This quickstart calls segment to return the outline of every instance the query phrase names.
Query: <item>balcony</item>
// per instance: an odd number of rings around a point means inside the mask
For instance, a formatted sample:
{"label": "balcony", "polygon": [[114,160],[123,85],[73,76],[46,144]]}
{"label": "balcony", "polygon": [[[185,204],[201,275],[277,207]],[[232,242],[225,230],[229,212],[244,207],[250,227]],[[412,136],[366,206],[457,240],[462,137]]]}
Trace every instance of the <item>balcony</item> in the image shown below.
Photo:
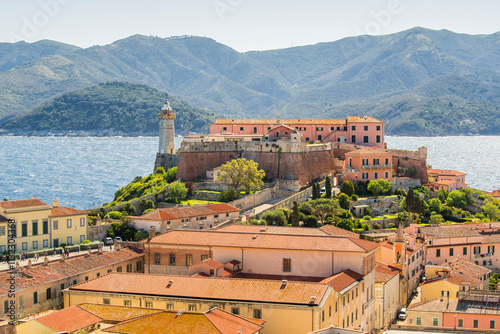
{"label": "balcony", "polygon": [[392,169],[392,164],[380,164],[378,165],[362,165],[362,169]]}

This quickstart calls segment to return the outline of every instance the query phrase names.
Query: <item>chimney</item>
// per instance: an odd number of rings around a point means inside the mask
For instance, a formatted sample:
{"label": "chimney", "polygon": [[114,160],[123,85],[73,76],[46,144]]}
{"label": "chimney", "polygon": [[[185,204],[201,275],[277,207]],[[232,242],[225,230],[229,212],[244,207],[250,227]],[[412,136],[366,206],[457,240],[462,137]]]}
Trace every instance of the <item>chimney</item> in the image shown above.
{"label": "chimney", "polygon": [[170,279],[167,286],[166,287],[166,288],[170,288],[173,283],[173,281],[174,280]]}
{"label": "chimney", "polygon": [[33,199],[37,199],[37,196],[35,195],[34,194]]}
{"label": "chimney", "polygon": [[287,280],[283,279],[282,281],[282,285],[281,285],[280,289],[284,289],[285,288],[287,284]]}
{"label": "chimney", "polygon": [[57,198],[56,197],[53,203],[53,207],[58,207],[59,206],[59,202]]}
{"label": "chimney", "polygon": [[153,238],[156,234],[155,228],[154,226],[150,226],[149,234],[149,238]]}
{"label": "chimney", "polygon": [[98,254],[102,254],[102,245],[99,245],[98,248]]}
{"label": "chimney", "polygon": [[310,301],[311,304],[315,302],[316,296],[311,296]]}

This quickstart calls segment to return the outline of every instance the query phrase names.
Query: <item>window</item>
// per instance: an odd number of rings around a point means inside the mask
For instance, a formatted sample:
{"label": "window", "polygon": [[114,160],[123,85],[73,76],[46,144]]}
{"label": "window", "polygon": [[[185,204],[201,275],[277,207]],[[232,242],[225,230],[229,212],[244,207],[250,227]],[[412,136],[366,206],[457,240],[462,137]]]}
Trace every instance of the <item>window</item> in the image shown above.
{"label": "window", "polygon": [[257,133],[257,127],[255,127],[254,126],[253,131],[254,134]]}
{"label": "window", "polygon": [[68,237],[67,238],[67,244],[70,245],[72,244],[72,237],[70,236]]}
{"label": "window", "polygon": [[244,127],[240,127],[240,131],[243,131],[244,129]]}
{"label": "window", "polygon": [[175,266],[176,264],[176,259],[175,254],[169,254],[169,265],[171,266]]}
{"label": "window", "polygon": [[352,125],[351,128],[352,131],[355,131],[356,130],[356,126],[354,125]]}
{"label": "window", "polygon": [[148,308],[153,308],[153,302],[145,302],[145,307]]}
{"label": "window", "polygon": [[33,249],[38,249],[38,241],[33,241]]}
{"label": "window", "polygon": [[63,282],[60,286],[60,289],[63,290],[64,290],[64,286],[65,286]]}
{"label": "window", "polygon": [[335,127],[331,127],[330,130],[330,131],[334,131],[335,129]]}
{"label": "window", "polygon": [[436,252],[436,257],[440,257],[440,249],[437,249]]}
{"label": "window", "polygon": [[291,272],[291,259],[288,258],[284,258],[283,261],[283,272]]}
{"label": "window", "polygon": [[85,226],[85,218],[80,218],[80,226],[83,226],[81,227]]}
{"label": "window", "polygon": [[71,228],[72,226],[72,219],[67,219],[67,228]]}
{"label": "window", "polygon": [[188,306],[188,311],[195,312],[197,308],[196,305],[192,304],[191,304],[189,305]]}
{"label": "window", "polygon": [[193,263],[193,258],[192,254],[186,254],[186,266],[191,266]]}
{"label": "window", "polygon": [[378,179],[378,172],[374,172],[374,179]]}
{"label": "window", "polygon": [[227,129],[227,127],[223,127],[223,131],[226,131]]}
{"label": "window", "polygon": [[19,308],[23,308],[24,306],[23,300],[24,300],[23,296],[20,296],[19,299]]}
{"label": "window", "polygon": [[332,308],[330,304],[329,309],[329,317],[333,316],[332,315]]}
{"label": "window", "polygon": [[120,266],[118,267],[117,267],[116,271],[118,272],[122,272],[122,267]]}
{"label": "window", "polygon": [[490,329],[495,329],[495,321],[494,320],[490,320]]}
{"label": "window", "polygon": [[80,235],[80,242],[81,244],[84,240],[85,242],[85,235]]}
{"label": "window", "polygon": [[4,314],[9,312],[9,304],[8,300],[5,300],[4,303],[4,312],[3,312]]}
{"label": "window", "polygon": [[351,137],[351,142],[354,143],[356,142],[356,137],[357,136],[353,135]]}
{"label": "window", "polygon": [[473,328],[478,328],[479,327],[478,324],[478,320],[476,319],[474,320],[473,321]]}
{"label": "window", "polygon": [[84,280],[87,281],[88,281],[88,276],[85,276]]}
{"label": "window", "polygon": [[389,158],[385,158],[385,164],[389,164]]}
{"label": "window", "polygon": [[132,264],[130,263],[131,264],[127,264],[127,272],[132,272]]}
{"label": "window", "polygon": [[454,250],[455,249],[451,248],[449,250],[449,256],[453,256],[454,254]]}
{"label": "window", "polygon": [[323,309],[322,311],[322,321],[326,320],[325,319],[325,313]]}
{"label": "window", "polygon": [[140,261],[139,260],[136,264],[136,271],[138,271],[138,272],[142,270],[142,262]]}
{"label": "window", "polygon": [[110,299],[108,298],[103,298],[103,304],[105,305],[109,305],[110,303]]}
{"label": "window", "polygon": [[369,143],[369,136],[363,136],[363,143]]}
{"label": "window", "polygon": [[172,303],[167,303],[166,305],[166,309],[169,310],[173,310],[174,308],[174,304]]}
{"label": "window", "polygon": [[441,291],[441,296],[444,297],[449,297],[449,291],[443,291],[445,290]]}
{"label": "window", "polygon": [[37,292],[34,292],[33,295],[33,304],[37,304],[38,302],[38,296]]}
{"label": "window", "polygon": [[229,213],[226,213],[226,217],[229,217]]}
{"label": "window", "polygon": [[463,327],[464,325],[464,320],[462,319],[458,319],[458,323],[457,327]]}
{"label": "window", "polygon": [[58,221],[56,220],[54,221],[53,222],[53,230],[58,230]]}
{"label": "window", "polygon": [[124,300],[124,306],[131,306],[131,300]]}
{"label": "window", "polygon": [[6,246],[4,245],[0,245],[0,254],[6,251]]}
{"label": "window", "polygon": [[493,254],[495,251],[495,247],[493,244],[492,246],[488,246],[488,253],[489,253]]}
{"label": "window", "polygon": [[240,313],[240,311],[239,307],[232,307],[231,309],[231,313],[237,315],[241,314]]}
{"label": "window", "polygon": [[0,236],[6,235],[5,234],[5,226],[1,226],[0,229]]}
{"label": "window", "polygon": [[262,310],[260,309],[254,309],[253,312],[253,318],[258,319],[262,319]]}
{"label": "window", "polygon": [[42,232],[43,234],[47,234],[49,233],[48,228],[48,220],[43,220],[42,223]]}
{"label": "window", "polygon": [[22,224],[22,235],[20,236],[24,237],[27,237],[28,233],[28,227],[27,222],[23,223]]}
{"label": "window", "polygon": [[160,253],[154,253],[154,263],[155,265],[159,265],[160,263]]}
{"label": "window", "polygon": [[373,164],[375,165],[379,165],[379,159],[377,158],[375,159],[373,159]]}
{"label": "window", "polygon": [[27,242],[23,242],[22,245],[22,250],[27,250]]}
{"label": "window", "polygon": [[39,221],[36,220],[32,221],[32,235],[38,235],[38,222]]}
{"label": "window", "polygon": [[362,179],[368,179],[368,173],[367,172],[363,172],[362,175]]}
{"label": "window", "polygon": [[366,124],[364,127],[364,131],[368,131],[368,127]]}
{"label": "window", "polygon": [[422,325],[422,318],[420,317],[416,317],[416,325]]}
{"label": "window", "polygon": [[208,255],[201,255],[201,261],[204,261],[208,259]]}
{"label": "window", "polygon": [[362,165],[368,165],[368,159],[362,159]]}
{"label": "window", "polygon": [[385,174],[385,179],[388,179],[389,177],[389,172],[386,171]]}
{"label": "window", "polygon": [[475,248],[474,246],[474,254],[480,254],[481,252],[481,248],[480,246],[476,246]]}
{"label": "window", "polygon": [[322,139],[322,135],[318,135],[318,141],[321,141]]}
{"label": "window", "polygon": [[381,126],[379,125],[376,126],[376,131],[380,131],[381,130]]}
{"label": "window", "polygon": [[433,326],[438,326],[439,324],[438,318],[434,317],[433,320]]}
{"label": "window", "polygon": [[380,135],[376,135],[376,143],[380,143],[381,141],[381,136]]}
{"label": "window", "polygon": [[48,239],[44,239],[46,240],[43,240],[43,247],[46,248],[48,247]]}
{"label": "window", "polygon": [[77,280],[73,280],[73,285],[76,285],[77,284]]}
{"label": "window", "polygon": [[100,275],[99,271],[96,275],[96,277],[99,277]]}
{"label": "window", "polygon": [[48,300],[52,299],[52,297],[51,288],[47,288],[46,291],[46,299]]}

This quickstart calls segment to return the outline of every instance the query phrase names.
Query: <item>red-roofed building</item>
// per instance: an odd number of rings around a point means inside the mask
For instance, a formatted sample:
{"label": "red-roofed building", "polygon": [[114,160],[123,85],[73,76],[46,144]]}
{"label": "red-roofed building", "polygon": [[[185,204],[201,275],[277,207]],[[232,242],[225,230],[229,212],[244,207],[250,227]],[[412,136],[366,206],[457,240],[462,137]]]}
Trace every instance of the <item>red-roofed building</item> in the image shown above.
{"label": "red-roofed building", "polygon": [[[9,247],[16,253],[35,251],[40,251],[57,247],[61,244],[79,244],[88,238],[88,211],[59,206],[58,199],[55,200],[52,207],[35,197],[32,199],[5,201],[0,202],[0,224],[0,253],[3,253]],[[8,234],[15,235],[15,243],[8,243]],[[7,222],[12,219],[12,223]]]}
{"label": "red-roofed building", "polygon": [[398,269],[380,262],[376,262],[375,271],[375,294],[376,302],[375,306],[376,324],[376,328],[381,328],[390,324],[397,316],[398,312],[401,308],[400,285],[400,276],[401,270]]}
{"label": "red-roofed building", "polygon": [[384,179],[392,181],[393,174],[392,155],[388,150],[375,147],[365,147],[345,154],[345,160],[344,171],[342,175],[342,181],[348,180],[354,182]]}
{"label": "red-roofed building", "polygon": [[443,189],[449,192],[460,189],[466,189],[467,185],[465,182],[465,173],[453,170],[428,169],[427,173],[429,178],[429,187],[435,191]]}
{"label": "red-roofed building", "polygon": [[155,231],[162,233],[169,230],[186,229],[194,229],[198,230],[202,229],[211,228],[231,219],[235,219],[239,217],[240,210],[232,205],[223,203],[213,204],[162,209],[156,209],[139,217],[133,216],[128,217],[137,229],[142,229],[148,231],[154,226]]}

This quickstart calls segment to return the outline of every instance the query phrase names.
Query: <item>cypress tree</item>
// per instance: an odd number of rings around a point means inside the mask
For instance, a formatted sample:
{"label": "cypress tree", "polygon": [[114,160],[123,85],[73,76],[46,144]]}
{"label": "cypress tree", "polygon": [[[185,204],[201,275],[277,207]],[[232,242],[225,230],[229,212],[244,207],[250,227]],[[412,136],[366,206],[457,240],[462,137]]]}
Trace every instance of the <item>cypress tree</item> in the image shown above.
{"label": "cypress tree", "polygon": [[293,201],[293,205],[292,220],[292,226],[299,226],[299,210],[298,203],[295,201]]}
{"label": "cypress tree", "polygon": [[331,180],[329,176],[327,176],[325,182],[325,188],[326,192],[325,197],[326,198],[330,199],[332,196],[332,187]]}

